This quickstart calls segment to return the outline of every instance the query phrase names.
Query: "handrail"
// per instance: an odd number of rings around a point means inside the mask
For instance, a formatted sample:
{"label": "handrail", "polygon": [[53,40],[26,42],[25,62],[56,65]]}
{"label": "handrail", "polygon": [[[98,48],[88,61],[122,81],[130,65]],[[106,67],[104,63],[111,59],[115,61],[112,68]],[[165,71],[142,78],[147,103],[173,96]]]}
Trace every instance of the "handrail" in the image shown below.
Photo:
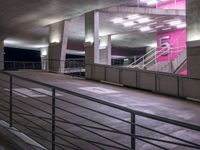
{"label": "handrail", "polygon": [[116,104],[104,101],[101,100],[93,97],[87,96],[83,94],[78,93],[70,90],[68,90],[55,86],[49,84],[34,80],[26,78],[16,75],[7,72],[3,72],[4,74],[15,77],[16,78],[26,81],[38,84],[51,88],[53,88],[60,91],[71,94],[75,96],[77,96],[91,101],[99,103],[105,105],[121,110],[131,113],[145,117],[149,117],[149,118],[161,121],[168,123],[169,123],[183,127],[190,128],[193,130],[195,130],[200,131],[200,126],[193,125],[186,123],[175,120],[162,117],[158,116],[143,112],[134,110],[131,109],[126,107],[120,106]]}
{"label": "handrail", "polygon": [[172,72],[176,74],[177,73],[179,72],[177,71],[181,71],[180,70],[187,62],[187,58],[178,66],[180,67],[178,67]]}
{"label": "handrail", "polygon": [[150,54],[155,51],[155,50],[154,46],[153,48],[151,48],[149,52],[142,56],[138,59],[132,63],[128,65],[130,66],[138,64],[136,63],[143,59]]}
{"label": "handrail", "polygon": [[[148,63],[147,64],[143,64],[143,67],[141,68],[145,68],[150,64],[157,59],[163,55],[157,55],[157,51],[158,53],[157,49],[158,47],[154,49],[155,53],[155,57],[151,57],[154,59],[152,60]],[[174,42],[175,45],[176,43],[176,46],[179,39],[182,35],[183,34],[186,32],[182,31],[179,36],[178,36]],[[139,60],[132,63],[132,64],[129,65],[129,67],[130,67],[135,64],[135,66],[137,62],[142,59],[144,59],[144,58],[143,55],[140,59],[139,57]],[[148,56],[150,54],[148,53],[144,55],[144,56]],[[161,47],[162,49],[160,51],[164,49],[165,48],[167,47]],[[172,48],[170,49],[174,49],[176,48]],[[152,49],[151,53],[153,51]]]}
{"label": "handrail", "polygon": [[167,52],[163,51],[166,47],[163,47],[159,52],[158,54],[160,55],[157,55],[157,50],[155,54],[157,56],[155,58],[143,66],[144,69],[146,67],[154,61],[158,59],[160,57],[165,53]]}
{"label": "handrail", "polygon": [[[136,116],[142,117],[169,124],[188,129],[195,131],[200,131],[200,126],[188,123],[183,122],[157,115],[135,110],[122,106],[100,99],[77,92],[59,87],[39,81],[31,79],[17,75],[7,72],[1,72],[5,75],[9,77],[9,80],[0,78],[0,82],[7,83],[10,87],[9,92],[5,92],[2,90],[0,90],[1,100],[10,105],[8,109],[0,102],[0,110],[1,114],[5,115],[10,118],[10,126],[17,125],[27,129],[34,133],[33,137],[29,132],[25,132],[29,135],[34,138],[44,139],[45,141],[49,141],[52,145],[52,150],[55,150],[57,145],[61,146],[64,146],[63,150],[69,148],[78,150],[82,150],[86,149],[82,147],[77,143],[72,142],[67,138],[70,138],[83,141],[101,150],[106,150],[104,147],[122,150],[137,150],[135,145],[136,140],[144,142],[161,149],[168,150],[164,146],[154,143],[155,141],[160,143],[173,145],[197,149],[199,149],[200,145],[188,140],[183,139],[163,132],[153,128],[142,125],[137,123]],[[108,125],[104,122],[102,122],[98,119],[88,116],[76,111],[80,109],[90,111],[95,114],[110,118],[124,123],[130,127],[131,131],[125,131],[120,129],[115,126],[111,127],[108,121]],[[44,101],[44,99],[33,97],[15,90],[15,88],[21,88],[29,90],[34,91],[38,94],[43,94],[43,92],[32,89],[28,84],[20,85],[21,80],[26,83],[42,86],[46,89],[51,89],[51,94],[44,94],[52,101]],[[94,139],[89,141],[86,137],[82,137],[65,127],[65,125],[69,125],[99,137],[103,139],[112,143],[113,144],[109,144],[105,142],[99,142]],[[115,109],[117,113],[117,111],[122,112],[130,116],[130,120],[122,118],[111,113],[111,114],[97,109],[96,106],[90,105],[91,103],[104,106],[107,108]],[[136,127],[149,131],[160,134],[170,138],[178,141],[160,139],[143,135],[136,134]],[[107,132],[111,134],[116,134],[121,137],[123,136],[130,137],[131,145],[125,142],[125,143],[116,139],[109,138],[101,132]],[[77,97],[79,102],[79,98],[85,102],[84,104],[75,102],[68,99],[64,99],[67,97],[61,97],[57,96],[57,92],[69,95],[73,97]],[[40,137],[36,137],[34,132],[38,133],[34,130],[41,130],[48,133],[52,135],[52,140],[43,136],[37,135]],[[41,123],[34,122],[31,118],[35,118],[43,122],[50,124],[52,128],[45,129]],[[17,118],[14,118],[16,115],[26,121],[31,122],[34,126],[33,128],[31,125],[18,122]],[[67,114],[80,118],[88,123],[82,122],[78,122],[70,117],[68,119]],[[26,96],[30,102],[25,99],[24,100],[20,98],[15,96],[16,93]],[[66,143],[61,145],[55,139],[58,138],[62,140]],[[66,118],[57,114],[57,110],[62,113],[66,114]],[[46,109],[36,106],[35,103],[36,102],[44,106],[44,104]],[[68,109],[63,106],[68,106],[74,107],[79,109]],[[1,84],[0,88],[6,88],[5,84]],[[6,96],[10,97],[10,101],[6,101]],[[26,107],[32,107],[30,112]],[[63,132],[57,132],[56,128]],[[17,110],[11,108],[16,106]],[[7,115],[6,112],[10,112],[10,115]],[[91,121],[94,124],[87,124]],[[13,99],[17,103],[13,103]],[[21,108],[21,105],[26,106]],[[63,126],[58,125],[63,123]],[[30,101],[35,101],[33,103]],[[37,113],[35,114],[35,110]],[[101,131],[100,133],[97,131]]]}
{"label": "handrail", "polygon": [[[146,67],[154,61],[158,59],[159,58],[164,54],[165,54],[165,51],[162,50],[166,48],[167,47],[163,47],[161,50],[157,51],[156,52],[156,57],[154,58],[155,60],[152,60],[148,63],[143,66],[144,69]],[[171,50],[175,49],[184,48],[186,47],[180,46],[182,47],[178,47],[172,48],[170,50],[172,55],[172,53],[176,53],[180,51],[179,50],[175,51],[171,51]],[[182,52],[182,51],[181,50],[181,52]],[[158,55],[157,56],[157,54],[158,54]],[[171,57],[171,56],[170,55],[170,57]]]}

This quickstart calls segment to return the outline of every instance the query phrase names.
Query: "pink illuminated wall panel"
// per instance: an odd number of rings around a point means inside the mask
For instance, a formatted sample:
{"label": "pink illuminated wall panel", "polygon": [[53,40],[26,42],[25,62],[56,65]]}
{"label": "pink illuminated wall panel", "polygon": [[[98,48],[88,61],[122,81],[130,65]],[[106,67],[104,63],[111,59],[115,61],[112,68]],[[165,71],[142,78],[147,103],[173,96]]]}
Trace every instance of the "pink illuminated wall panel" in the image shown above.
{"label": "pink illuminated wall panel", "polygon": [[165,9],[174,9],[185,10],[186,8],[186,0],[172,0],[168,2],[163,2],[159,4],[158,3],[158,8]]}
{"label": "pink illuminated wall panel", "polygon": [[[158,57],[157,58],[157,62],[168,61],[172,61],[177,58],[177,57],[186,47],[186,29],[182,29],[178,30],[164,33],[157,33],[157,46],[158,44],[157,52],[157,56],[160,56]],[[165,51],[165,53],[162,52]],[[159,55],[162,54],[161,56]]]}

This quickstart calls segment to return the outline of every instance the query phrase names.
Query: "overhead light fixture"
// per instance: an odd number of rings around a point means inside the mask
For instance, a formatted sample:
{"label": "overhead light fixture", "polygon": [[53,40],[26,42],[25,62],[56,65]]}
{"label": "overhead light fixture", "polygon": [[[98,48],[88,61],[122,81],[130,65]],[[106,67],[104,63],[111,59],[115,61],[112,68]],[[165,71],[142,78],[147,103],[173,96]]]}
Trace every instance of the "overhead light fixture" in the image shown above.
{"label": "overhead light fixture", "polygon": [[168,24],[171,26],[176,26],[182,23],[182,21],[180,20],[173,20],[175,21],[170,21]]}
{"label": "overhead light fixture", "polygon": [[154,25],[158,23],[157,22],[153,22],[148,24],[150,27],[150,25]]}
{"label": "overhead light fixture", "polygon": [[166,0],[159,0],[162,2],[168,1]]}
{"label": "overhead light fixture", "polygon": [[176,27],[180,29],[181,28],[186,28],[187,24],[186,26],[186,23],[182,23],[176,26]]}
{"label": "overhead light fixture", "polygon": [[155,27],[156,29],[164,27],[164,25],[160,25]]}
{"label": "overhead light fixture", "polygon": [[147,5],[154,5],[158,3],[158,0],[149,0],[147,3]]}
{"label": "overhead light fixture", "polygon": [[147,0],[140,0],[140,2],[147,3],[149,1]]}
{"label": "overhead light fixture", "polygon": [[124,19],[122,18],[116,18],[112,20],[111,21],[115,24],[116,24],[124,22]]}
{"label": "overhead light fixture", "polygon": [[123,23],[123,24],[125,27],[129,27],[134,25],[136,24],[132,21],[127,22]]}
{"label": "overhead light fixture", "polygon": [[139,24],[140,23],[146,23],[151,21],[147,16],[146,18],[142,18],[137,20]]}
{"label": "overhead light fixture", "polygon": [[140,25],[136,25],[138,26],[134,26],[133,28],[141,28],[143,26]]}
{"label": "overhead light fixture", "polygon": [[172,29],[170,28],[165,28],[161,30],[163,30],[164,31]]}
{"label": "overhead light fixture", "polygon": [[150,31],[152,29],[148,26],[140,28],[140,31],[143,32]]}
{"label": "overhead light fixture", "polygon": [[152,30],[150,31],[148,32],[150,33],[157,32],[157,30]]}
{"label": "overhead light fixture", "polygon": [[134,15],[130,15],[126,17],[130,20],[134,20],[140,18],[141,16],[137,14],[132,14]]}

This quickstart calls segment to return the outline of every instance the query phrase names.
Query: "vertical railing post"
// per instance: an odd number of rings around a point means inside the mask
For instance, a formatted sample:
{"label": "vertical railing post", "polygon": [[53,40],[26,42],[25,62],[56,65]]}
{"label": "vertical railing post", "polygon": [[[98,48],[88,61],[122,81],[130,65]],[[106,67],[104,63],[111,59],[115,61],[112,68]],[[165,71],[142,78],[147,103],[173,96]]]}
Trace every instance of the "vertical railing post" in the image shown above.
{"label": "vertical railing post", "polygon": [[14,126],[13,125],[12,121],[13,115],[12,110],[13,112],[13,104],[12,106],[13,102],[13,78],[11,74],[10,77],[10,86],[9,84],[10,88],[10,111],[9,109],[10,113],[9,118],[10,116],[9,120],[10,120],[9,124],[10,122],[10,127]]}
{"label": "vertical railing post", "polygon": [[13,70],[16,70],[15,63],[14,61],[13,64]]}
{"label": "vertical railing post", "polygon": [[56,96],[55,91],[56,93],[55,88],[53,88],[52,91],[52,150],[55,150],[55,101],[56,97],[54,96]]}
{"label": "vertical railing post", "polygon": [[32,68],[34,71],[35,67],[34,62],[32,62]]}
{"label": "vertical railing post", "polygon": [[136,118],[134,113],[131,113],[131,149],[134,150],[136,149],[136,137],[135,139],[136,130],[135,126]]}
{"label": "vertical railing post", "polygon": [[23,68],[26,69],[26,65],[24,61],[23,64]]}

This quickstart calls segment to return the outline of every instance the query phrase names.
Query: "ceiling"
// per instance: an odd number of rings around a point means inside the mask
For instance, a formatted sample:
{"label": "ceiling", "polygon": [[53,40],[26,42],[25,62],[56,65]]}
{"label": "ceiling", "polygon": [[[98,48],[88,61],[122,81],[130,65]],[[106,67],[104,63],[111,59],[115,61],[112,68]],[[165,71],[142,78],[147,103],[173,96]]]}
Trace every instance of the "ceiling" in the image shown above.
{"label": "ceiling", "polygon": [[[123,3],[125,7],[126,6],[137,6],[137,0],[35,0],[31,1],[23,0],[0,0],[1,3],[0,8],[0,16],[1,20],[0,27],[0,39],[6,39],[8,45],[18,47],[24,47],[33,49],[37,49],[48,45],[48,25],[57,22],[61,20],[73,18],[70,23],[70,36],[69,49],[78,49],[82,48],[82,44],[84,40],[84,13],[94,10],[113,6],[113,7]],[[113,24],[112,19],[119,17],[126,17],[131,13],[111,13],[102,11],[100,14],[100,36],[105,35],[112,34],[112,45],[116,47],[125,47],[129,48],[134,47],[140,47],[149,46],[155,43],[156,36],[156,32],[142,33],[138,29],[147,24],[138,24],[137,27],[125,27],[120,24]],[[164,15],[158,15],[144,14],[141,16],[151,18],[153,24],[150,26],[153,28],[156,26],[163,24],[165,28],[167,27],[164,21],[179,18],[183,20],[186,19],[182,16]]]}
{"label": "ceiling", "polygon": [[[115,18],[126,18],[131,13],[111,13],[102,11],[101,13],[100,11],[100,36],[108,35],[112,35],[112,45],[116,47],[132,48],[150,46],[155,45],[156,41],[156,33],[159,32],[163,32],[167,31],[164,29],[172,30],[177,28],[173,27],[169,27],[171,26],[166,21],[178,19],[183,21],[184,23],[185,19],[185,16],[163,15],[141,14],[140,13],[141,18],[146,18],[144,17],[150,18],[151,21],[147,23],[137,23],[136,25],[128,27],[125,27],[121,24],[115,24],[111,21]],[[85,34],[84,31],[85,26],[84,21],[84,16],[80,16],[71,20],[70,25],[70,39],[74,41],[78,41],[83,43]],[[143,27],[147,26],[148,25],[153,29],[147,32],[141,32],[139,28]]]}
{"label": "ceiling", "polygon": [[62,20],[72,18],[93,10],[99,9],[103,8],[117,5],[131,0],[28,0],[30,1],[24,0],[0,0],[0,16],[1,20],[0,25],[0,39],[7,39],[9,44],[18,45],[22,45],[22,43],[25,45],[42,45],[45,43],[47,43],[48,25]]}

